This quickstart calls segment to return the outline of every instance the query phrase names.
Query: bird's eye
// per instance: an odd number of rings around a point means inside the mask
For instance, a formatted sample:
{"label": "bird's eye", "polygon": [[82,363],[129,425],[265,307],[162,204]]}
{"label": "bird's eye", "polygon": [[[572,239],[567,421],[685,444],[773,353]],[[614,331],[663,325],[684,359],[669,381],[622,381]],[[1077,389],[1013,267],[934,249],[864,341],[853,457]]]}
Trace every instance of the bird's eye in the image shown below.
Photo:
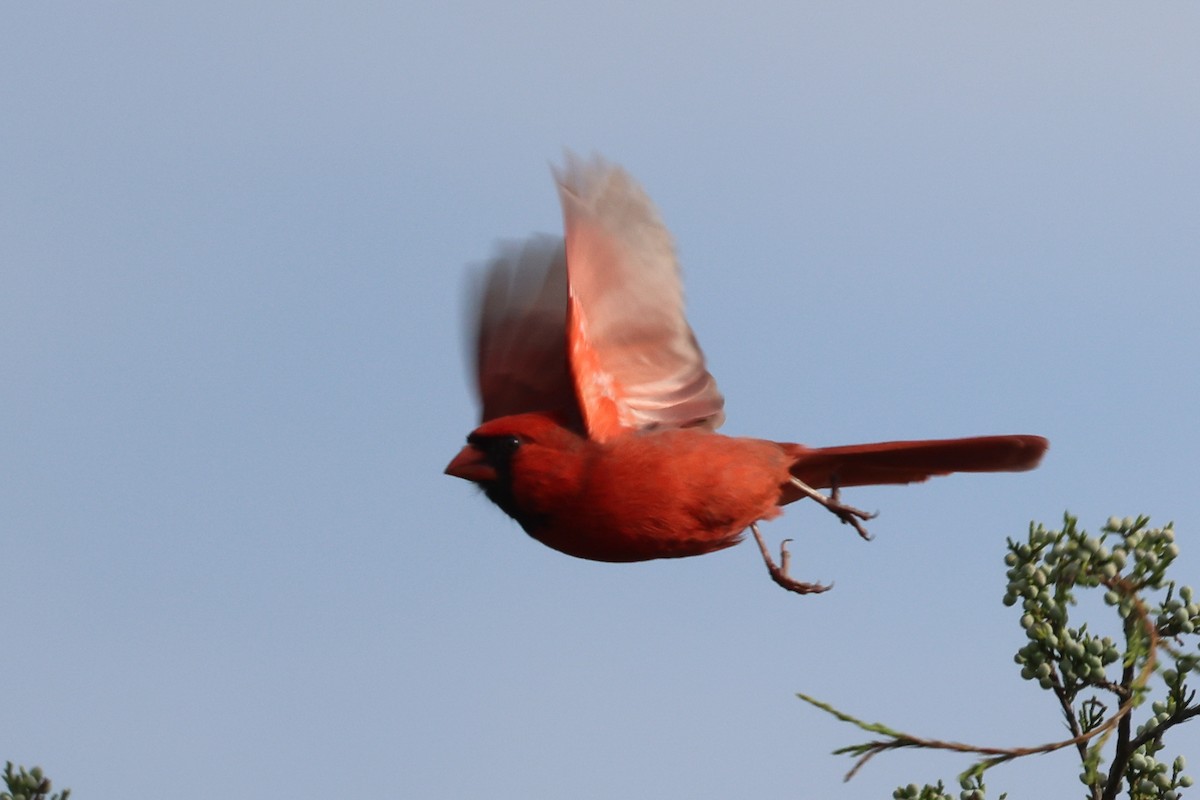
{"label": "bird's eye", "polygon": [[491,441],[487,443],[487,449],[489,453],[506,455],[510,455],[518,449],[523,442],[515,435],[494,437]]}
{"label": "bird's eye", "polygon": [[507,467],[513,455],[524,442],[516,435],[483,436],[473,435],[468,437],[468,443],[482,451],[485,455],[486,460],[496,468],[502,468]]}

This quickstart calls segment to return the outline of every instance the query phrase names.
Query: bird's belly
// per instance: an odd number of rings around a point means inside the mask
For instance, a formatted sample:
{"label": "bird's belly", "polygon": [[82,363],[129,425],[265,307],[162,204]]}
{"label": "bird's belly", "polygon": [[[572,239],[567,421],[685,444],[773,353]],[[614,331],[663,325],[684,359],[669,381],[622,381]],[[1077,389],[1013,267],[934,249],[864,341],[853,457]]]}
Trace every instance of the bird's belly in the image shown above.
{"label": "bird's belly", "polygon": [[543,544],[575,557],[605,562],[628,562],[697,556],[732,546],[740,542],[744,531],[754,522],[775,517],[780,513],[774,493],[765,493],[760,497],[739,496],[731,502],[715,495],[688,503],[663,503],[656,498],[646,498],[636,492],[616,498],[606,497],[603,503],[574,505],[570,511],[526,528],[528,533]]}
{"label": "bird's belly", "polygon": [[741,540],[741,534],[749,524],[720,530],[681,530],[663,531],[648,529],[604,527],[568,523],[527,531],[531,536],[547,546],[574,557],[603,562],[634,562],[665,558],[679,558],[700,555],[735,545]]}

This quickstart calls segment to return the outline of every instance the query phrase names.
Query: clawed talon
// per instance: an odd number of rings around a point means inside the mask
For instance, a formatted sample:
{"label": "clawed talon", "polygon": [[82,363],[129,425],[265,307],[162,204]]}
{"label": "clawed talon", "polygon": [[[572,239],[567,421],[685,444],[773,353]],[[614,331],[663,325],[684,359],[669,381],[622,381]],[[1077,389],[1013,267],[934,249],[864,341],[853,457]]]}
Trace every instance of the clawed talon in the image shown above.
{"label": "clawed talon", "polygon": [[839,487],[834,482],[829,498],[793,476],[790,482],[799,489],[806,496],[814,500],[833,513],[840,519],[843,524],[851,524],[863,540],[871,540],[871,536],[861,522],[876,518],[877,513],[869,513],[848,505],[841,503],[839,499]]}
{"label": "clawed talon", "polygon": [[780,549],[780,558],[781,566],[775,564],[759,531],[756,524],[752,523],[750,528],[757,542],[771,578],[784,589],[801,594],[822,593],[831,588],[832,584],[826,585],[797,581],[789,576],[790,554],[787,548],[787,544],[792,539],[786,539],[781,542]]}
{"label": "clawed talon", "polygon": [[[850,524],[865,541],[872,538],[862,523],[876,517],[878,513],[869,513],[840,502],[840,490],[835,478],[830,484],[830,493],[828,497],[795,477],[791,477],[790,481],[804,496],[812,499],[837,516],[843,524]],[[832,588],[832,584],[827,585],[797,581],[789,576],[790,556],[787,545],[793,539],[784,539],[780,545],[780,565],[775,564],[759,531],[756,524],[751,524],[750,528],[757,542],[770,576],[777,584],[786,589],[801,594],[822,593]]]}

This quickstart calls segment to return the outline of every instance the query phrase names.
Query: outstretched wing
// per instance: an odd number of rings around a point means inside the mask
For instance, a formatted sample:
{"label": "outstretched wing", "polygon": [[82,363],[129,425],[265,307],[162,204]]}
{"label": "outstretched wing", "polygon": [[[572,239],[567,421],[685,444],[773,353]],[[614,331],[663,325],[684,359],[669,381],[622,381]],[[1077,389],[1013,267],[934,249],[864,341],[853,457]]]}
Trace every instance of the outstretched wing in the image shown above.
{"label": "outstretched wing", "polygon": [[587,162],[569,153],[564,169],[556,171],[564,216],[568,293],[566,318],[568,357],[579,405],[589,438],[604,441],[628,429],[697,426],[716,428],[723,420],[723,401],[684,314],[681,278],[670,236],[649,198],[625,171],[596,157]]}
{"label": "outstretched wing", "polygon": [[546,235],[502,244],[497,255],[475,278],[468,312],[475,321],[475,360],[477,389],[482,403],[481,422],[508,415],[532,412],[550,412],[571,428],[583,430],[567,355],[566,317],[567,309],[567,276],[562,240]]}

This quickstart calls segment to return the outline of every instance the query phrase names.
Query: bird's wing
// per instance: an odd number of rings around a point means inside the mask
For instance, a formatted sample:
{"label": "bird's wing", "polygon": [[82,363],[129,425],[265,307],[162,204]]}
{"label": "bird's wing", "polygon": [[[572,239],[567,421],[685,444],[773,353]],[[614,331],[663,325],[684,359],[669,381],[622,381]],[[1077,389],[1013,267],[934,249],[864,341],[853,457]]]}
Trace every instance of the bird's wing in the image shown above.
{"label": "bird's wing", "polygon": [[697,426],[716,428],[723,420],[723,400],[684,314],[682,283],[671,239],[650,199],[625,171],[598,158],[585,161],[568,153],[565,168],[556,172],[564,215],[568,294],[567,327],[568,358],[588,437],[602,442],[630,429]]}
{"label": "bird's wing", "polygon": [[467,313],[475,322],[475,361],[477,388],[482,404],[482,421],[529,412],[546,412],[554,415],[571,428],[583,430],[567,355],[566,319],[567,297],[567,277],[562,241],[555,237],[536,236],[524,241],[501,244],[497,255],[475,278]]}

